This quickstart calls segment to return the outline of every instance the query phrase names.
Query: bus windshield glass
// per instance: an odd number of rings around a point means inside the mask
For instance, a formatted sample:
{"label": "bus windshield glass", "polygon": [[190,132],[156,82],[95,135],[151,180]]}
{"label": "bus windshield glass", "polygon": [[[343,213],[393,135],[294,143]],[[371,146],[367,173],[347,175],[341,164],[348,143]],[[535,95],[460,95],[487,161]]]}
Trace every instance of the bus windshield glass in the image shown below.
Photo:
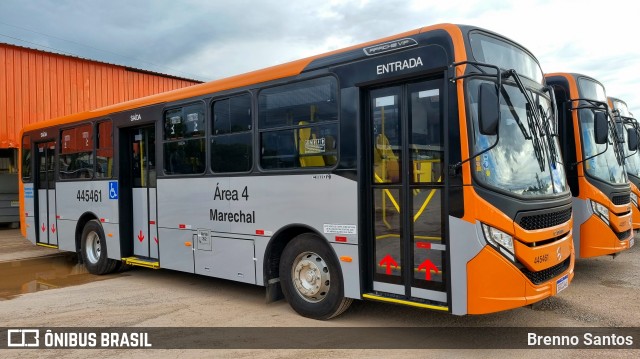
{"label": "bus windshield glass", "polygon": [[613,131],[609,131],[608,143],[602,144],[596,144],[594,132],[594,122],[595,114],[592,109],[580,109],[578,113],[580,121],[580,130],[583,148],[583,158],[591,158],[584,162],[585,169],[588,174],[597,179],[614,184],[621,184],[626,182],[627,178],[623,166],[617,161]]}
{"label": "bus windshield glass", "polygon": [[[621,184],[627,182],[627,178],[623,165],[619,163],[616,153],[616,144],[613,131],[609,131],[609,137],[607,143],[603,144],[596,144],[594,130],[595,108],[587,108],[578,109],[578,114],[580,126],[580,132],[582,143],[584,159],[592,157],[584,162],[584,166],[587,174],[597,179],[614,184]],[[579,78],[578,83],[580,97],[586,99],[595,100],[601,102],[606,103],[607,99],[604,87],[600,84],[590,79],[584,78]]]}
{"label": "bus windshield glass", "polygon": [[[613,109],[617,111],[617,114],[623,119],[625,126],[625,130],[623,134],[625,138],[625,143],[628,143],[627,130],[634,130],[638,128],[638,122],[634,119],[632,114],[629,111],[625,102],[616,99],[612,99]],[[625,154],[625,167],[628,175],[632,175],[636,177],[640,177],[640,151],[629,151],[628,145],[623,145]]]}
{"label": "bus windshield glass", "polygon": [[[634,150],[636,151],[629,151],[628,145],[624,144],[625,157],[626,157],[625,161],[625,165],[627,173],[636,177],[640,177],[640,151]],[[635,129],[637,125],[637,121],[633,118],[632,123],[625,124],[625,128],[630,129]],[[624,131],[625,141],[627,141],[627,133],[628,132]]]}
{"label": "bus windshield glass", "polygon": [[613,107],[613,109],[619,111],[618,112],[621,117],[625,117],[629,118],[634,116],[629,112],[627,105],[623,102],[618,100],[614,100],[612,101],[614,109]]}
{"label": "bus windshield glass", "polygon": [[543,78],[542,70],[536,60],[529,54],[518,47],[502,40],[480,33],[475,32],[470,34],[470,41],[473,57],[479,62],[495,65],[503,69],[513,69],[520,75],[528,78],[536,82],[541,83]]}
{"label": "bus windshield glass", "polygon": [[604,87],[596,81],[586,78],[579,78],[578,81],[579,93],[581,98],[599,101],[605,103],[607,102],[607,99]]}
{"label": "bus windshield glass", "polygon": [[[560,147],[556,136],[549,140],[547,135],[540,135],[542,131],[535,130],[536,119],[528,117],[525,97],[520,89],[514,85],[503,82],[500,99],[500,110],[499,137],[480,134],[478,122],[478,97],[480,85],[487,82],[496,83],[488,80],[474,79],[468,82],[467,90],[470,109],[470,120],[473,131],[473,153],[479,153],[493,145],[498,138],[498,143],[490,150],[474,158],[471,165],[474,176],[480,183],[515,195],[528,197],[539,196],[546,196],[567,191],[564,170],[558,151]],[[548,98],[539,93],[529,90],[535,106],[542,109],[546,114],[551,114],[551,104]],[[546,126],[549,119],[543,115],[541,126]]]}

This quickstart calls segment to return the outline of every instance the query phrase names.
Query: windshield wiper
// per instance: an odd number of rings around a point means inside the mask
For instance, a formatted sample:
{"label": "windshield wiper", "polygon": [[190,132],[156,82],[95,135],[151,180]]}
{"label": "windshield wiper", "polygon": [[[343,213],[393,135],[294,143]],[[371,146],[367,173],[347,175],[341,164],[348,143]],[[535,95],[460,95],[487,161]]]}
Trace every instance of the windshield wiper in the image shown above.
{"label": "windshield wiper", "polygon": [[[552,133],[551,129],[549,127],[551,126],[552,116],[553,111],[551,108],[548,113],[544,109],[541,104],[538,104],[539,110],[544,119],[545,126],[543,127],[547,138],[547,144],[549,149],[551,162],[555,168],[556,163],[561,162],[559,156],[559,151],[556,146],[556,143],[554,139],[556,135]],[[550,96],[554,96],[551,93]]]}
{"label": "windshield wiper", "polygon": [[612,145],[613,147],[617,163],[621,166],[623,166],[625,161],[624,149],[623,145],[624,141],[619,139],[624,139],[623,134],[618,133],[618,123],[624,128],[624,123],[618,114],[616,116],[616,109],[610,112],[606,103],[601,103],[604,109],[605,113],[612,120],[608,122],[608,131],[609,137],[607,141],[607,145]]}
{"label": "windshield wiper", "polygon": [[532,134],[531,138],[534,149],[534,153],[538,162],[541,171],[544,172],[545,164],[544,151],[540,142],[540,137],[543,132],[541,124],[540,114],[538,113],[537,108],[533,105],[533,101],[517,73],[514,69],[505,71],[502,75],[505,78],[512,77],[518,88],[525,98],[526,104],[526,111],[528,124]]}
{"label": "windshield wiper", "polygon": [[531,141],[532,137],[530,133],[529,133],[524,125],[520,119],[520,117],[515,110],[515,106],[514,106],[508,93],[503,86],[501,92],[509,110],[517,124],[524,138]]}
{"label": "windshield wiper", "polygon": [[612,144],[614,148],[614,152],[616,156],[616,159],[619,165],[624,165],[625,160],[623,144],[624,142],[619,141],[622,135],[618,133],[617,123],[615,119],[613,119],[613,123],[611,123],[610,130],[610,134],[613,138],[613,142]]}
{"label": "windshield wiper", "polygon": [[534,135],[532,139],[535,154],[542,172],[544,171],[545,164],[543,148],[541,142],[541,134],[540,127],[539,123],[537,123],[532,106],[530,102],[525,105],[529,127]]}

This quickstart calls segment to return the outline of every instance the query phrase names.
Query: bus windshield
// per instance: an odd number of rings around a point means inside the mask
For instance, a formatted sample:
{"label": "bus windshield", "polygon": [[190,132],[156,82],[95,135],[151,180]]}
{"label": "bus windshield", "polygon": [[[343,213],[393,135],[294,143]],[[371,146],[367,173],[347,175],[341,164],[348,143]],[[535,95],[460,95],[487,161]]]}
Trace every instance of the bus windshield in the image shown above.
{"label": "bus windshield", "polygon": [[627,182],[627,179],[624,168],[618,161],[615,148],[616,144],[613,132],[609,131],[608,143],[602,144],[596,144],[594,133],[594,124],[595,112],[591,109],[580,109],[578,113],[580,124],[580,130],[583,147],[583,158],[591,158],[584,162],[585,169],[588,174],[598,179],[614,184],[621,184]]}
{"label": "bus windshield", "polygon": [[[625,130],[635,130],[639,128],[637,121],[629,111],[627,105],[622,101],[616,99],[612,99],[613,109],[617,112],[617,116],[621,118],[625,125]],[[632,175],[636,177],[640,177],[640,151],[630,151],[627,145],[624,146],[625,158],[625,167],[628,175]],[[624,130],[625,142],[628,141],[627,132]]]}
{"label": "bus windshield", "polygon": [[[594,131],[595,108],[581,106],[582,108],[578,110],[578,115],[580,126],[580,132],[583,150],[583,159],[591,158],[584,162],[584,166],[587,174],[597,179],[614,184],[621,184],[627,182],[627,177],[623,166],[618,159],[616,153],[616,147],[617,145],[613,131],[609,131],[609,138],[606,144],[596,144],[595,140]],[[606,103],[607,99],[604,88],[601,84],[586,78],[579,78],[578,83],[579,91],[581,98],[593,100]]]}
{"label": "bus windshield", "polygon": [[[636,150],[630,152],[628,146],[624,145],[625,158],[625,165],[627,173],[636,177],[640,177],[640,151]],[[637,121],[635,119],[631,119],[627,122],[625,122],[625,128],[630,129],[636,129],[638,125]],[[625,141],[627,141],[627,133],[628,132],[624,131]]]}
{"label": "bus windshield", "polygon": [[538,83],[542,82],[543,76],[542,70],[534,58],[522,49],[503,40],[486,35],[482,33],[472,33],[470,36],[470,42],[473,56],[477,61],[488,64],[493,64],[504,69],[513,69],[520,75],[528,78]]}
{"label": "bus windshield", "polygon": [[612,101],[613,105],[613,110],[617,110],[619,115],[620,116],[624,118],[629,118],[633,117],[631,113],[629,111],[627,105],[623,102],[618,100],[614,100]]}
{"label": "bus windshield", "polygon": [[[563,166],[560,162],[559,144],[556,136],[550,142],[547,136],[535,136],[537,129],[532,128],[533,120],[527,117],[526,98],[518,87],[503,82],[500,99],[500,110],[499,139],[495,147],[474,159],[472,165],[472,172],[480,183],[520,196],[542,196],[565,192],[567,188]],[[478,94],[481,83],[491,81],[480,79],[474,79],[469,82],[467,90],[470,107],[470,117],[473,130],[473,153],[478,153],[492,146],[496,141],[496,136],[480,135],[478,123]],[[551,114],[551,104],[548,98],[539,93],[529,90],[535,106],[542,108],[545,113]],[[542,121],[549,121],[546,117]]]}

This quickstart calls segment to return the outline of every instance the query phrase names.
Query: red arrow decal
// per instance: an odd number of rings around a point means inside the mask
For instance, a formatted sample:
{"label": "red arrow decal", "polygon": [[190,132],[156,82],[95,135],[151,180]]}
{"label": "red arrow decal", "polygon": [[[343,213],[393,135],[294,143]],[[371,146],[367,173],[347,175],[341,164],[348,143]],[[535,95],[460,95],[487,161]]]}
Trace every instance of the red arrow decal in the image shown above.
{"label": "red arrow decal", "polygon": [[157,237],[154,236],[154,240],[156,243],[157,245],[159,242],[158,240]]}
{"label": "red arrow decal", "polygon": [[51,232],[54,233],[56,232],[55,224],[52,224],[51,227]]}
{"label": "red arrow decal", "polygon": [[440,273],[437,267],[428,259],[426,259],[426,260],[422,262],[418,268],[419,270],[424,269],[425,269],[426,273],[425,274],[425,279],[429,281],[431,280],[431,270],[435,270],[436,273]]}
{"label": "red arrow decal", "polygon": [[398,266],[397,262],[388,254],[378,263],[382,266],[386,266],[386,274],[389,275],[391,274],[391,265],[392,265],[397,268]]}
{"label": "red arrow decal", "polygon": [[45,224],[43,223],[41,228],[43,232],[45,232],[46,228]]}
{"label": "red arrow decal", "polygon": [[143,241],[145,237],[144,236],[142,232],[142,230],[140,230],[140,232],[138,236],[137,237],[141,243]]}

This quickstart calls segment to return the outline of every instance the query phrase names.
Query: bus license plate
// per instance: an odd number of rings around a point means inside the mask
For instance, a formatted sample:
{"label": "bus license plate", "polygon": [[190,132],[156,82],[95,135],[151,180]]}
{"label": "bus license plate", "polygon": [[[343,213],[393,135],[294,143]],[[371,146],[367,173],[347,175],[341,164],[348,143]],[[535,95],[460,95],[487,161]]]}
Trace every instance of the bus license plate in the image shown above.
{"label": "bus license plate", "polygon": [[633,247],[635,243],[635,239],[633,238],[631,238],[629,244],[629,248]]}
{"label": "bus license plate", "polygon": [[556,294],[560,293],[563,290],[567,288],[569,283],[568,280],[568,274],[557,280],[556,285]]}

